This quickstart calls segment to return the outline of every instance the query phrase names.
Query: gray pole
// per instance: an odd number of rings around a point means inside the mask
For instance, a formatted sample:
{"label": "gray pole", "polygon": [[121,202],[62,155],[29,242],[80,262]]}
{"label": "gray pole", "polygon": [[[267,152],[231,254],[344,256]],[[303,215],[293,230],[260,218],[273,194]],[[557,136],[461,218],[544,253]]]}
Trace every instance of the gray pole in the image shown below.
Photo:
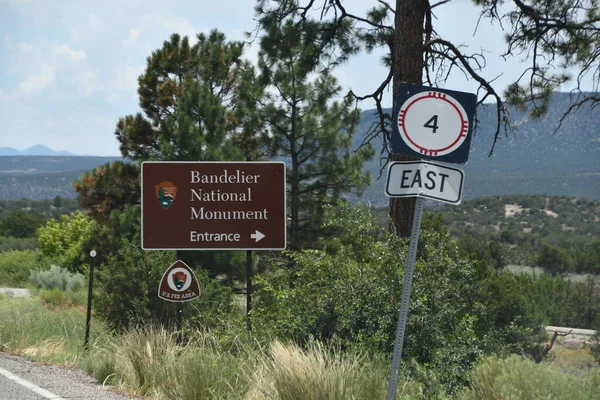
{"label": "gray pole", "polygon": [[247,328],[248,332],[251,332],[251,324],[250,315],[252,307],[251,303],[252,297],[252,250],[247,250],[246,277],[246,316]]}
{"label": "gray pole", "polygon": [[396,398],[402,352],[405,331],[414,270],[416,261],[416,255],[423,209],[424,199],[418,196],[416,202],[407,262],[407,266],[404,279],[404,283],[402,295],[400,312],[396,335],[392,364],[391,373],[386,400],[395,400]]}
{"label": "gray pole", "polygon": [[[88,294],[87,310],[86,321],[86,325],[84,341],[84,349],[86,350],[88,349],[90,330],[91,324],[92,308],[93,288],[93,284],[94,266],[95,262],[92,260],[90,267],[89,273]],[[96,256],[96,251],[92,250],[89,255],[93,258]]]}
{"label": "gray pole", "polygon": [[[183,304],[181,301],[177,303],[176,320],[177,337],[176,342],[179,345],[183,343]],[[182,260],[183,256],[183,250],[176,250],[176,260]]]}

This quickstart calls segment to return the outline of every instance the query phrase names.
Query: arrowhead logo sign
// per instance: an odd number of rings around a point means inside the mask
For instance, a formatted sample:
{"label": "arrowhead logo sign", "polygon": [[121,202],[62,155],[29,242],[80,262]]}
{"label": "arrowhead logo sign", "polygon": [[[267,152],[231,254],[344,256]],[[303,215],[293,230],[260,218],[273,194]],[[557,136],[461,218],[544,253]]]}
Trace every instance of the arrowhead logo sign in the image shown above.
{"label": "arrowhead logo sign", "polygon": [[163,275],[159,286],[158,297],[164,300],[174,302],[182,302],[191,300],[199,296],[200,291],[198,282],[194,273],[189,266],[179,259],[173,264],[171,265]]}
{"label": "arrowhead logo sign", "polygon": [[157,185],[155,185],[155,193],[158,201],[160,205],[163,209],[168,209],[174,201],[177,193],[177,187],[171,182],[161,182]]}

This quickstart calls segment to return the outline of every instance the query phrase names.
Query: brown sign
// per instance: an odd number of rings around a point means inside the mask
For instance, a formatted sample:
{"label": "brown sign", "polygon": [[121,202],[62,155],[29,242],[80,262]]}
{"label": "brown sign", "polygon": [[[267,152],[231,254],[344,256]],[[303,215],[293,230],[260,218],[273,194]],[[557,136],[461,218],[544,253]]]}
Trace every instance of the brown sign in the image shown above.
{"label": "brown sign", "polygon": [[142,162],[142,248],[146,250],[239,250],[243,249],[280,250],[286,248],[286,207],[285,203],[286,183],[286,168],[284,162],[157,162]]}
{"label": "brown sign", "polygon": [[180,260],[178,260],[170,266],[164,274],[160,282],[158,294],[159,298],[173,302],[182,302],[191,300],[199,296],[200,291],[198,282],[194,273],[189,266]]}

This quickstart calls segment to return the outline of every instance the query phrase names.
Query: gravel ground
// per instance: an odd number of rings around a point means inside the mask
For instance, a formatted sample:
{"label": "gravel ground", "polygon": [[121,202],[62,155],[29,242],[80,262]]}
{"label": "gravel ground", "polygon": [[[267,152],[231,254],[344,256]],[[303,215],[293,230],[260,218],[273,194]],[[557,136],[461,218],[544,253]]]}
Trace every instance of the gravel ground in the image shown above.
{"label": "gravel ground", "polygon": [[58,400],[62,399],[101,400],[116,400],[133,399],[122,394],[111,391],[100,384],[93,378],[82,371],[55,366],[43,365],[26,360],[21,357],[11,356],[0,352],[0,400],[36,400],[51,399]]}

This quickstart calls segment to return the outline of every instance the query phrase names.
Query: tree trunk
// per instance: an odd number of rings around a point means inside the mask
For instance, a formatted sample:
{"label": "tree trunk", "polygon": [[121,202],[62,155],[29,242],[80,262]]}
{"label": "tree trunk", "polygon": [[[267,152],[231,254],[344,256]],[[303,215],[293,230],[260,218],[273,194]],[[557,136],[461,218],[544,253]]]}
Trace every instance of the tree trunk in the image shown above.
{"label": "tree trunk", "polygon": [[[428,0],[396,0],[395,29],[395,36],[391,50],[392,56],[393,89],[394,97],[393,108],[396,109],[396,97],[400,82],[416,84],[421,84],[423,71],[424,28],[425,16]],[[410,237],[414,213],[416,198],[391,198],[389,212],[392,226],[389,227],[402,237]],[[417,160],[414,158],[392,153],[389,161]],[[395,123],[396,116],[392,116],[392,123]]]}

